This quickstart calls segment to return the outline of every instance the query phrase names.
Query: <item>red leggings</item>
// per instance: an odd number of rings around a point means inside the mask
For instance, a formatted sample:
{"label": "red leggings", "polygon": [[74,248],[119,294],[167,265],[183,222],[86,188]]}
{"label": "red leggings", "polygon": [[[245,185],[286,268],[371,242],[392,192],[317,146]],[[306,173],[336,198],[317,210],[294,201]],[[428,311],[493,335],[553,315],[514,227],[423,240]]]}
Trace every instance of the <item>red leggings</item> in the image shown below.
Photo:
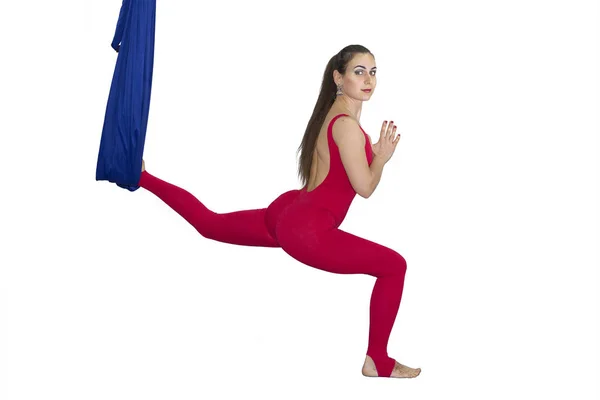
{"label": "red leggings", "polygon": [[338,229],[333,217],[327,210],[312,207],[304,202],[293,202],[303,190],[293,190],[283,193],[266,208],[238,211],[226,213],[216,213],[210,210],[191,194],[185,190],[155,177],[144,170],[138,185],[153,193],[189,222],[203,237],[222,242],[247,246],[280,247],[293,258],[312,267],[338,274],[365,274],[377,277],[370,300],[370,323],[367,353],[373,360],[380,377],[390,377],[396,361],[387,355],[387,344],[396,318],[402,295],[407,262],[400,254],[386,247]]}

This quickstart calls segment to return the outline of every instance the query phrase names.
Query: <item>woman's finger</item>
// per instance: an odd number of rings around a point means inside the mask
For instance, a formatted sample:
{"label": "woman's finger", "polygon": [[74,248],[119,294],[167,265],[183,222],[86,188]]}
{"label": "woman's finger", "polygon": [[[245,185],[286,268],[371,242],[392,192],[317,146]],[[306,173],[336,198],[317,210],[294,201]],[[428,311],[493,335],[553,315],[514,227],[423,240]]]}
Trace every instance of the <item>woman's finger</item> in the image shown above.
{"label": "woman's finger", "polygon": [[380,138],[383,138],[384,136],[384,134],[386,130],[387,121],[383,121],[382,127],[380,133]]}
{"label": "woman's finger", "polygon": [[387,136],[391,135],[392,131],[394,127],[393,121],[390,121],[390,125],[389,123],[387,131]]}
{"label": "woman's finger", "polygon": [[396,128],[395,126],[391,126],[388,130],[388,131],[386,135],[386,139],[390,141],[390,142],[393,141],[394,137],[394,133]]}

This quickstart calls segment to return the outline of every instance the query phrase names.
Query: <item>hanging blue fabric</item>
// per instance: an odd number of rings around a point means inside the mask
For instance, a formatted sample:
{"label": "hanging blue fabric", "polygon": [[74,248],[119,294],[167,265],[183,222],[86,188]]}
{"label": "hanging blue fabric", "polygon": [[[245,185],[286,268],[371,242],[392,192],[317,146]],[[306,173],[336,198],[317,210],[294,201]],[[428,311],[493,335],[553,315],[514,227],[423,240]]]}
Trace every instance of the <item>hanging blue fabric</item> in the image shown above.
{"label": "hanging blue fabric", "polygon": [[152,81],[154,54],[155,30],[156,0],[123,0],[115,33],[111,46],[118,54],[108,99],[97,162],[96,180],[105,180],[115,183],[122,188],[134,191],[138,189],[148,119]]}

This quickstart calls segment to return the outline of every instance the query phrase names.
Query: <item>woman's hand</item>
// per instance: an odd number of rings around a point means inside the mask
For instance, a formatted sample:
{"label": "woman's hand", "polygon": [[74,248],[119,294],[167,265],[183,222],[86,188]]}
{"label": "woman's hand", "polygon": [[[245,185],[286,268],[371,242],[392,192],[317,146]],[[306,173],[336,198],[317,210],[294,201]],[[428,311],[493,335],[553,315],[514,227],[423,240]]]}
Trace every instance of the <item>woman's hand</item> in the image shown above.
{"label": "woman's hand", "polygon": [[398,143],[400,139],[400,133],[395,137],[396,127],[391,120],[389,124],[387,124],[387,121],[384,121],[381,129],[379,141],[372,146],[373,152],[375,155],[383,159],[387,163],[392,156]]}

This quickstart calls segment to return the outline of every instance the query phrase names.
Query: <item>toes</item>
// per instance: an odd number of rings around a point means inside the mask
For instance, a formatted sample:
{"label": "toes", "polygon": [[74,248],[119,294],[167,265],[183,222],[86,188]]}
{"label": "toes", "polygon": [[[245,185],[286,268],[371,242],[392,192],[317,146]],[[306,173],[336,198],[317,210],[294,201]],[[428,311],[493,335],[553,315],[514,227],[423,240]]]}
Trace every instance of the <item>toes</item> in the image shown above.
{"label": "toes", "polygon": [[420,374],[421,370],[420,368],[411,368],[402,364],[398,363],[395,369],[397,371],[401,377],[412,378],[416,377]]}

